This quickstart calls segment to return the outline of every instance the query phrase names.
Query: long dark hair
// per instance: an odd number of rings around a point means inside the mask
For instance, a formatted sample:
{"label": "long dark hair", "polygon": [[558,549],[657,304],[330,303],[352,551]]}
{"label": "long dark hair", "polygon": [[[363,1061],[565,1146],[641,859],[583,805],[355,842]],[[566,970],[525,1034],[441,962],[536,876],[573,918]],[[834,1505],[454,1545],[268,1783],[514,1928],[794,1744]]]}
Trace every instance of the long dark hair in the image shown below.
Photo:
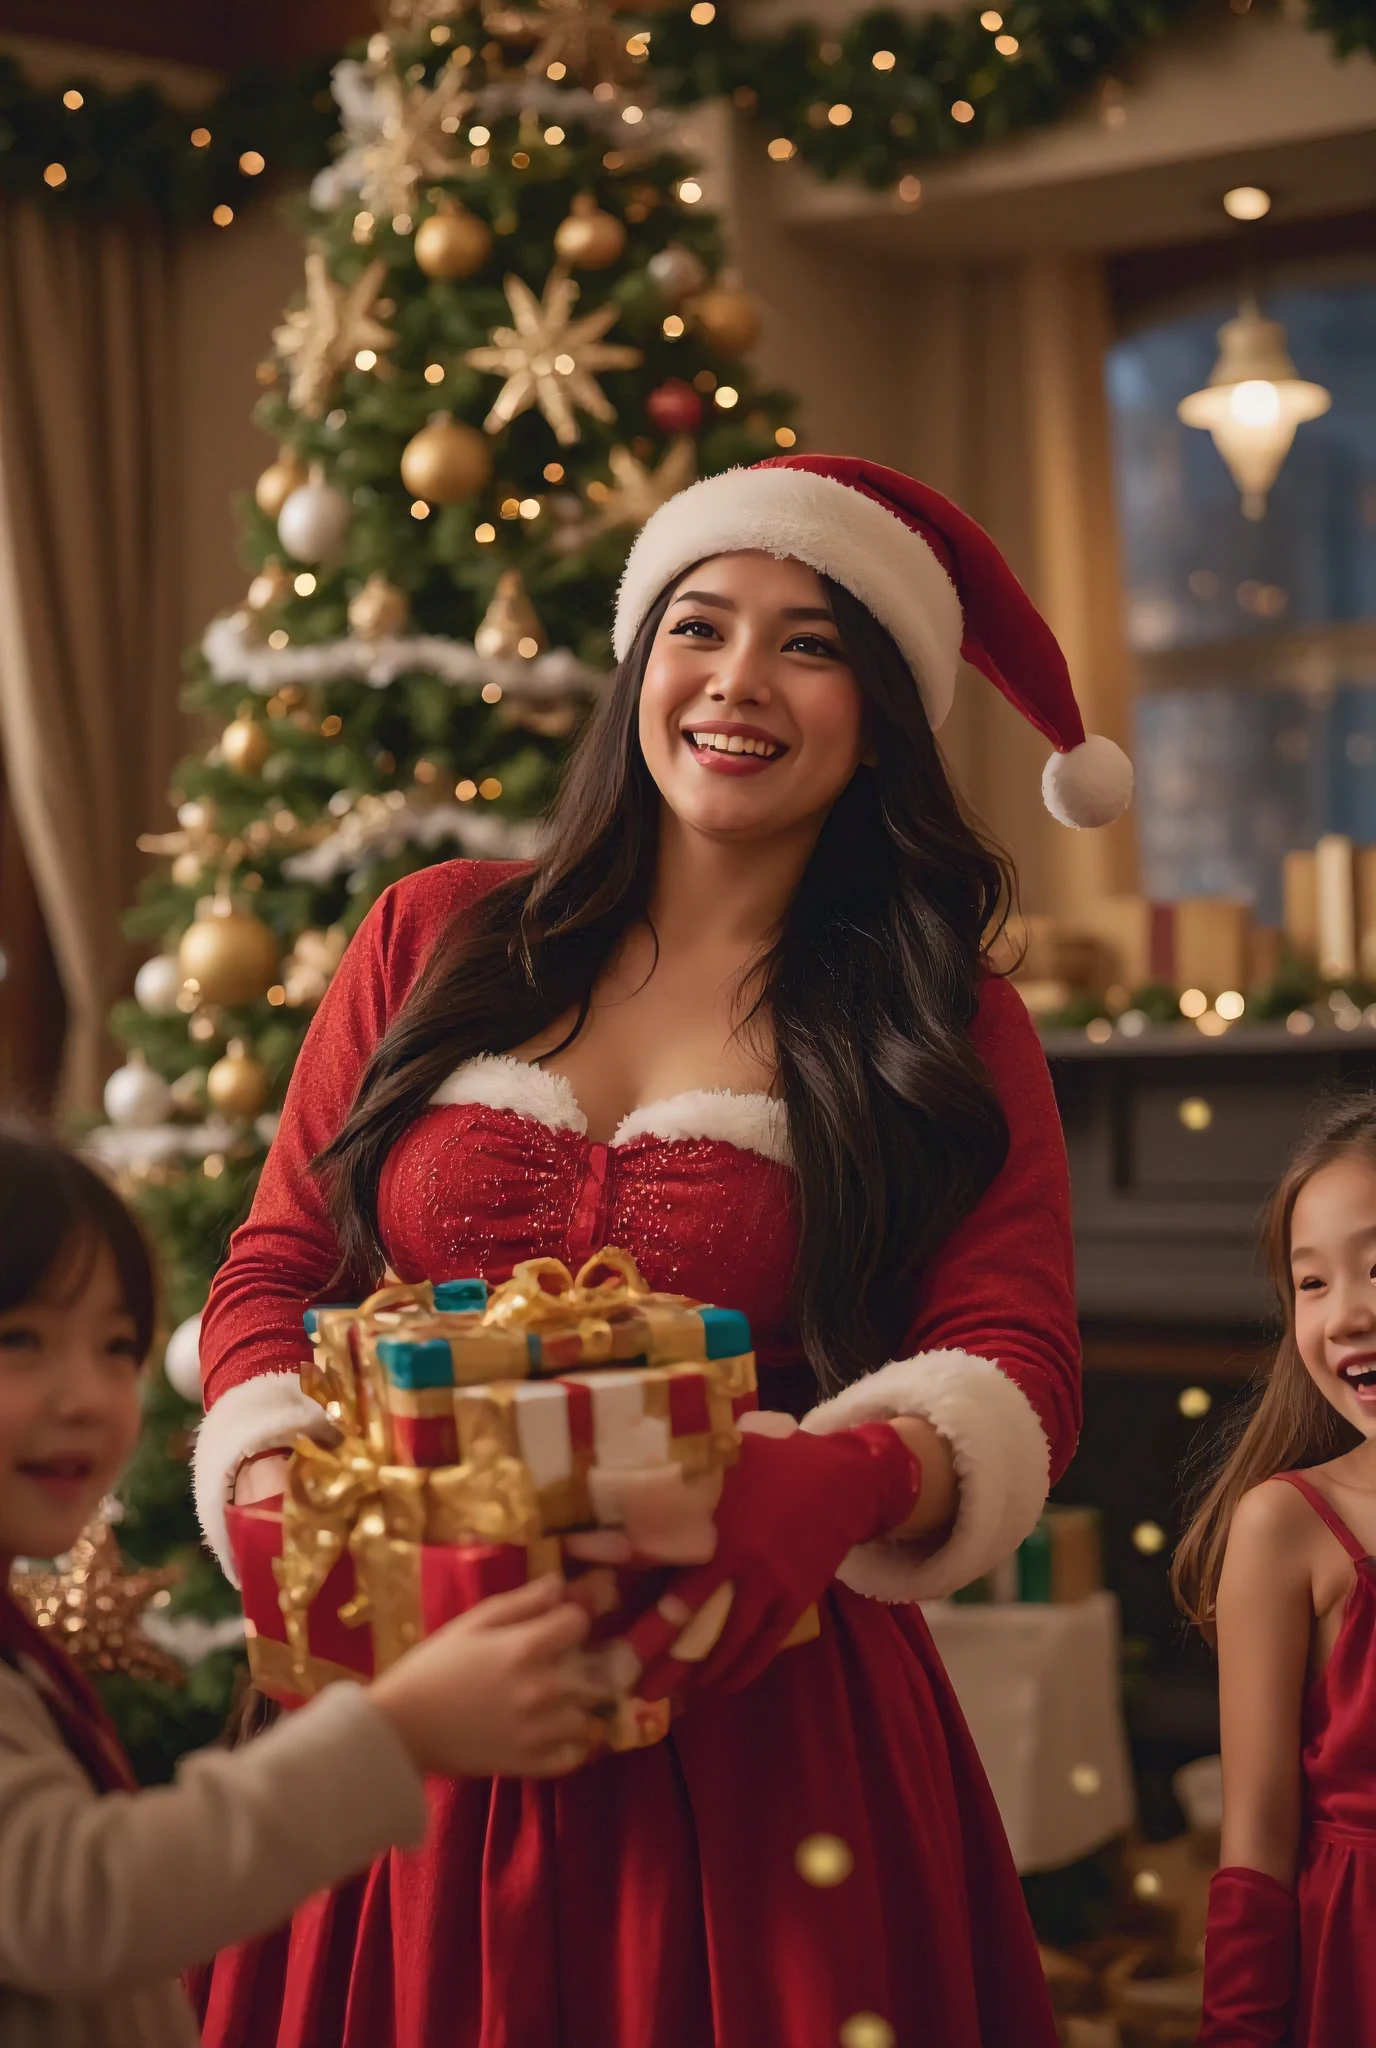
{"label": "long dark hair", "polygon": [[[913,1279],[995,1176],[1007,1152],[1007,1123],[969,1037],[985,946],[1006,915],[1012,878],[1006,862],[965,819],[950,787],[908,665],[888,634],[849,591],[823,577],[845,654],[864,698],[871,766],[861,766],[835,803],[754,987],[772,1028],[797,1180],[800,1240],[792,1293],[800,1339],[824,1389],[850,1381],[890,1357],[909,1315]],[[497,884],[441,948],[367,1064],[348,1123],[318,1158],[346,1267],[376,1272],[383,1262],[376,1211],[379,1177],[387,1152],[450,1071],[466,1058],[520,1046],[572,1010],[582,1028],[596,980],[627,930],[648,918],[656,865],[660,798],[637,741],[638,701],[648,655],[678,578],[652,607],[571,760],[538,866]]]}
{"label": "long dark hair", "polygon": [[1319,1170],[1355,1153],[1376,1167],[1376,1094],[1368,1093],[1322,1105],[1265,1208],[1261,1233],[1264,1262],[1284,1321],[1275,1357],[1259,1387],[1218,1439],[1208,1468],[1195,1490],[1192,1517],[1172,1563],[1171,1584],[1178,1604],[1195,1625],[1209,1632],[1233,1513],[1244,1493],[1280,1472],[1322,1462],[1358,1445],[1361,1435],[1323,1396],[1304,1364],[1295,1339],[1295,1296],[1290,1254],[1292,1216],[1297,1196]]}
{"label": "long dark hair", "polygon": [[138,1225],[115,1191],[90,1165],[45,1135],[28,1127],[8,1122],[0,1125],[0,1314],[53,1293],[65,1301],[81,1293],[101,1247],[109,1248],[127,1311],[134,1324],[141,1355],[146,1355],[152,1344],[156,1311],[154,1266]]}

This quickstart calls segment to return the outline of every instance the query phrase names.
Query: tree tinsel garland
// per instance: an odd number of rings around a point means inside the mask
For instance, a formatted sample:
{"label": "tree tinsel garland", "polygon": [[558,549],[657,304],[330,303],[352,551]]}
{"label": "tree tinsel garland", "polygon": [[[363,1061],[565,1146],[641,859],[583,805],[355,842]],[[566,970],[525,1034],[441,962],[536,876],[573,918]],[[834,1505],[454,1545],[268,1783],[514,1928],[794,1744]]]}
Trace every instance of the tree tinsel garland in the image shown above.
{"label": "tree tinsel garland", "polygon": [[[146,212],[174,227],[210,222],[218,205],[238,213],[283,174],[310,175],[327,162],[329,141],[337,129],[337,109],[329,91],[329,60],[289,73],[260,71],[237,76],[203,107],[176,107],[151,83],[114,93],[81,76],[76,64],[70,78],[52,87],[35,88],[12,60],[0,57],[0,191],[43,201],[56,213],[88,216]],[[240,166],[244,157],[265,167],[249,172]],[[201,147],[192,140],[193,132],[210,136]]]}
{"label": "tree tinsel garland", "polygon": [[[921,163],[1060,121],[1098,89],[1113,84],[1141,54],[1187,17],[1207,11],[1198,0],[991,0],[956,12],[905,16],[891,9],[869,11],[834,29],[799,22],[769,37],[739,34],[723,4],[707,20],[702,5],[648,18],[660,96],[682,106],[724,95],[757,119],[782,157],[795,152],[825,179],[854,178],[877,190],[892,186]],[[1307,0],[1307,25],[1330,35],[1339,56],[1376,50],[1376,0]]]}

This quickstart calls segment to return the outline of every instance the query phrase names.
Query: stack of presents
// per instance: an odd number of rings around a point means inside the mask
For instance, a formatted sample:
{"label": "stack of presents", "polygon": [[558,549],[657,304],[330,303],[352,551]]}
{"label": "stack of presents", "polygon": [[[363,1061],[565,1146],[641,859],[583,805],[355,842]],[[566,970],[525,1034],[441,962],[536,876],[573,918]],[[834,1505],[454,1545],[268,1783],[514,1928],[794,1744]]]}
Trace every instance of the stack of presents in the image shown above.
{"label": "stack of presents", "polygon": [[1006,941],[1016,983],[1033,1015],[1051,1017],[1072,1007],[1077,996],[1107,994],[1109,1010],[1121,1010],[1142,990],[1201,991],[1211,1003],[1226,990],[1248,994],[1284,985],[1297,991],[1304,985],[1376,985],[1376,846],[1359,846],[1342,834],[1322,836],[1314,848],[1291,851],[1283,862],[1283,925],[1259,923],[1249,902],[1220,897],[1198,897],[1160,904],[1138,895],[1112,895],[1086,905],[1072,925],[1045,916],[1019,920]]}
{"label": "stack of presents", "polygon": [[[341,1676],[364,1680],[396,1660],[410,1645],[487,1596],[562,1566],[561,1538],[570,1532],[616,1524],[617,1475],[668,1465],[687,1483],[730,1466],[739,1451],[738,1417],[758,1405],[749,1325],[742,1314],[647,1290],[628,1256],[609,1249],[574,1277],[555,1259],[527,1261],[492,1295],[482,1281],[390,1286],[359,1306],[321,1307],[307,1315],[315,1355],[302,1380],[340,1434],[331,1448],[302,1439],[293,1454],[283,1501],[229,1510],[231,1541],[240,1573],[252,1674],[261,1691],[294,1706]],[[665,1733],[667,1708],[623,1700],[606,1728],[612,1748],[636,1747]]]}

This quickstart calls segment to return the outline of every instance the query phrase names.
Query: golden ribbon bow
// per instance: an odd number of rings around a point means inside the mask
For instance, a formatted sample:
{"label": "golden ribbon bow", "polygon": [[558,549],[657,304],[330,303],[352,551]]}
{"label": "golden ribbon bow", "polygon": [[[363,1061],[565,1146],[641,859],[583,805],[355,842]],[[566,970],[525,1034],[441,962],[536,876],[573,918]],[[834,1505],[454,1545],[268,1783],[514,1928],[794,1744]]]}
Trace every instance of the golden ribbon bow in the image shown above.
{"label": "golden ribbon bow", "polygon": [[[517,1263],[509,1280],[494,1290],[481,1317],[485,1326],[534,1331],[549,1327],[576,1328],[581,1344],[584,1364],[602,1364],[611,1355],[612,1333],[608,1317],[613,1310],[634,1307],[651,1294],[630,1254],[608,1246],[584,1263],[575,1276],[562,1261],[548,1256]],[[595,1283],[591,1277],[602,1270],[609,1276]]]}
{"label": "golden ribbon bow", "polygon": [[282,1551],[273,1565],[295,1680],[309,1691],[309,1611],[334,1566],[347,1550],[355,1566],[355,1595],[338,1612],[347,1626],[372,1625],[375,1670],[384,1670],[423,1635],[419,1547],[426,1541],[449,1545],[466,1540],[531,1546],[539,1535],[538,1501],[528,1469],[493,1436],[478,1437],[463,1465],[435,1470],[379,1464],[356,1437],[334,1448],[299,1439],[289,1466],[283,1512]]}
{"label": "golden ribbon bow", "polygon": [[307,1439],[298,1440],[288,1468],[283,1514],[282,1553],[273,1563],[294,1675],[306,1687],[309,1660],[308,1619],[310,1606],[346,1549],[354,1561],[356,1593],[339,1613],[347,1625],[373,1624],[375,1669],[381,1671],[421,1637],[418,1547],[425,1533],[425,1471],[377,1464],[359,1439],[349,1438],[336,1448],[327,1448]]}

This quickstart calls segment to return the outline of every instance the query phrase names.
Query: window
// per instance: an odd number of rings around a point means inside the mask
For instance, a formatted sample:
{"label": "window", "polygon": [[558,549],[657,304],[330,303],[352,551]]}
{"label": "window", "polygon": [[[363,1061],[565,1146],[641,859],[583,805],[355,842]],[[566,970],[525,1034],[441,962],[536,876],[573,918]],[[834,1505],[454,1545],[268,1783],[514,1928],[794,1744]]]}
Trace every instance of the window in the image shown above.
{"label": "window", "polygon": [[1144,891],[1158,901],[1203,894],[1246,897],[1264,922],[1279,923],[1279,869],[1283,852],[1333,830],[1376,841],[1376,276],[1294,286],[1266,294],[1264,311],[1285,324],[1297,371],[1332,391],[1332,411],[1299,429],[1260,523],[1244,520],[1235,486],[1208,435],[1180,425],[1174,410],[1181,397],[1205,383],[1216,355],[1216,329],[1234,311],[1234,299],[1144,327],[1111,350],[1108,369],[1125,571],[1128,635],[1139,665],[1137,750]]}

